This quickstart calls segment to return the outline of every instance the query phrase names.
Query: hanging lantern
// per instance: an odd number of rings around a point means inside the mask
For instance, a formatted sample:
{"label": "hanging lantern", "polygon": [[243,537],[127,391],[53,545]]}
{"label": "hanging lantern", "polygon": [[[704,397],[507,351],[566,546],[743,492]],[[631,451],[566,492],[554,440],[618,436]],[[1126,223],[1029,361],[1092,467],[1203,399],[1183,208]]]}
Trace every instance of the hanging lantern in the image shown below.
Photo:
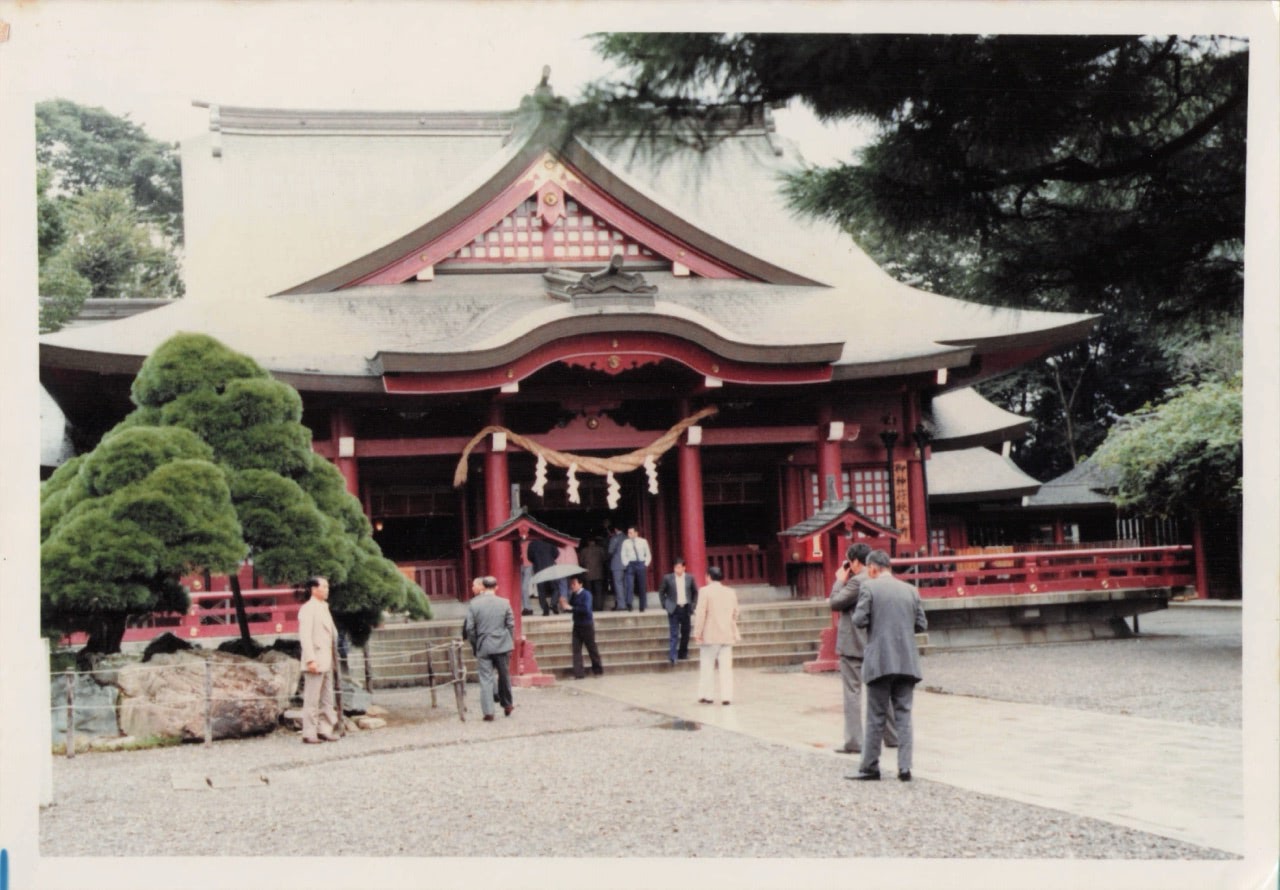
{"label": "hanging lantern", "polygon": [[547,483],[547,462],[544,455],[539,453],[537,459],[534,482],[530,489],[539,497],[543,497],[546,483]]}
{"label": "hanging lantern", "polygon": [[648,489],[650,494],[656,495],[659,491],[656,464],[652,455],[650,454],[645,457],[643,465],[648,476]]}
{"label": "hanging lantern", "polygon": [[577,463],[575,462],[569,466],[567,476],[567,493],[569,502],[575,504],[580,503],[579,488],[579,483],[576,476],[577,468]]}

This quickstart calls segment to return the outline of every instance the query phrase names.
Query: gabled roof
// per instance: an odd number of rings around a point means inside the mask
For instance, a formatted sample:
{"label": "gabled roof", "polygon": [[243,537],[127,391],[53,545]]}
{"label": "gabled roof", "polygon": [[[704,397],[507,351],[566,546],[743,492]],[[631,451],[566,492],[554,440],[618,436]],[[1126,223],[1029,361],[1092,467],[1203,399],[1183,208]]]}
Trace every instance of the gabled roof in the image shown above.
{"label": "gabled roof", "polygon": [[526,507],[521,507],[502,523],[484,534],[468,541],[471,550],[476,550],[500,541],[517,539],[522,531],[532,538],[541,538],[563,546],[578,547],[579,539],[546,525],[529,514]]}
{"label": "gabled roof", "polygon": [[859,532],[866,536],[873,537],[887,536],[897,538],[899,532],[891,527],[880,524],[857,509],[851,499],[826,500],[816,513],[785,530],[778,533],[779,537],[805,538],[823,534],[839,528]]}
{"label": "gabled roof", "polygon": [[1024,472],[1008,458],[982,447],[976,447],[952,451],[934,452],[927,464],[929,501],[943,503],[957,501],[1008,499],[1034,493],[1041,486],[1038,481]]}
{"label": "gabled roof", "polygon": [[1063,474],[1042,484],[1038,491],[1023,498],[1022,503],[1024,507],[1114,506],[1114,502],[1104,493],[1116,486],[1113,475],[1100,467],[1091,460],[1085,460]]}

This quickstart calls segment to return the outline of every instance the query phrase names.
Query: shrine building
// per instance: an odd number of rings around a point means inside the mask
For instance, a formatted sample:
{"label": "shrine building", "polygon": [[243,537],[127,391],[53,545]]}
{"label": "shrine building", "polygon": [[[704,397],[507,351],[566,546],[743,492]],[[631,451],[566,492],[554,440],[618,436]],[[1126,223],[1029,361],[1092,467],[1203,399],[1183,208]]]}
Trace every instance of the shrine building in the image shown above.
{"label": "shrine building", "polygon": [[172,304],[108,323],[72,328],[40,338],[41,381],[69,420],[77,444],[86,448],[130,410],[129,385],[146,356],[175,332],[206,332],[299,390],[316,451],[335,462],[364,507],[384,551],[435,598],[461,597],[476,573],[513,578],[513,548],[485,545],[518,509],[572,539],[603,535],[606,523],[637,526],[654,551],[651,587],[681,554],[696,577],[718,564],[731,584],[789,586],[800,596],[825,596],[833,554],[830,538],[788,534],[833,502],[848,505],[860,533],[908,555],[964,546],[964,498],[1019,497],[1038,486],[997,451],[1026,425],[970,388],[1088,336],[1093,316],[990,307],[926,292],[894,280],[835,225],[796,217],[779,193],[779,176],[804,162],[765,114],[721,119],[701,146],[655,144],[606,132],[568,132],[554,102],[527,100],[513,112],[305,111],[209,105],[209,130],[182,143],[187,296]]}

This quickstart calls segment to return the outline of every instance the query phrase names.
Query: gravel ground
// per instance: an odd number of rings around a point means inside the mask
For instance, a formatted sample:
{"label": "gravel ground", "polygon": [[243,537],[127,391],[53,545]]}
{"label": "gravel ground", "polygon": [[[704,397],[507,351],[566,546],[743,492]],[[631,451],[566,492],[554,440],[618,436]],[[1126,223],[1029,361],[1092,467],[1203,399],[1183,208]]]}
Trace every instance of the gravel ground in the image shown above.
{"label": "gravel ground", "polygon": [[1230,728],[1242,728],[1241,611],[1234,607],[1177,607],[1139,617],[1140,637],[1079,643],[1047,644],[967,651],[932,652],[924,659],[922,689],[938,692]]}
{"label": "gravel ground", "polygon": [[[852,807],[844,760],[706,726],[687,731],[668,717],[560,685],[520,691],[514,716],[481,723],[471,687],[469,721],[459,721],[450,694],[433,711],[423,690],[387,690],[376,697],[390,712],[390,726],[329,745],[303,746],[286,730],[261,738],[140,751],[98,753],[54,761],[55,804],[40,813],[40,848],[43,856],[270,856],[879,857],[1038,859],[1231,859],[1232,855],[1085,818],[920,780],[859,787],[858,805]],[[1188,635],[1182,615],[1143,617],[1144,639],[931,655],[925,660],[926,684],[942,691],[1235,727],[1240,724],[1239,610],[1197,610],[1198,632]],[[303,811],[298,802],[318,787],[343,814],[340,829]],[[173,787],[209,776],[218,784],[252,783],[251,787]],[[526,826],[524,831],[497,831],[494,824]]]}

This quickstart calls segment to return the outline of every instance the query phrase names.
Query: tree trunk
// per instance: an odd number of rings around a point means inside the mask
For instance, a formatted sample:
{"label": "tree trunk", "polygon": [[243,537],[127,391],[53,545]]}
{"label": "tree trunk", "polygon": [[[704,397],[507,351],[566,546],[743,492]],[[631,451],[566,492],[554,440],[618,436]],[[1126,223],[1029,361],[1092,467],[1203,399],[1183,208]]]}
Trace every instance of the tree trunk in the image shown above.
{"label": "tree trunk", "polygon": [[88,639],[82,651],[86,653],[105,654],[113,654],[121,651],[121,645],[128,617],[125,613],[110,612],[89,616],[87,620]]}
{"label": "tree trunk", "polygon": [[240,639],[247,644],[253,644],[249,629],[249,624],[237,571],[228,575],[236,617],[240,630]]}

